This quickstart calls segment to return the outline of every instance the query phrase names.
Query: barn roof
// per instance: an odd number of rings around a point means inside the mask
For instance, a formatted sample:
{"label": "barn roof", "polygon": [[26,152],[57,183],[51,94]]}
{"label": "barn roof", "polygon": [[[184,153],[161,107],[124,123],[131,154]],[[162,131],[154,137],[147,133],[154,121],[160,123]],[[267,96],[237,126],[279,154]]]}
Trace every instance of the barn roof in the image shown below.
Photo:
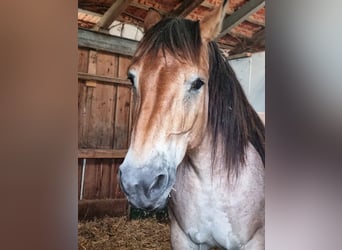
{"label": "barn roof", "polygon": [[[154,8],[163,15],[179,16],[188,18],[194,20],[200,20],[216,6],[220,5],[223,0],[125,0],[78,0],[78,26],[83,28],[108,32],[114,20],[118,26],[128,24],[135,25],[138,31],[142,31],[143,21],[149,9]],[[222,30],[217,41],[220,47],[230,56],[261,51],[265,50],[265,0],[229,0],[229,2]]]}

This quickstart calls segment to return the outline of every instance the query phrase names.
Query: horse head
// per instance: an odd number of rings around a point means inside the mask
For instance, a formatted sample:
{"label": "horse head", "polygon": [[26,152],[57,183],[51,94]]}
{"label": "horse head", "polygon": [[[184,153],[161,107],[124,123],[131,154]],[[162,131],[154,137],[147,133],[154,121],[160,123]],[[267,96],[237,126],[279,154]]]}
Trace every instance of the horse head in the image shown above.
{"label": "horse head", "polygon": [[120,167],[119,173],[121,186],[131,204],[139,208],[154,209],[165,206],[170,191],[175,182],[177,166],[181,163],[187,153],[200,145],[207,128],[209,95],[208,90],[209,72],[208,43],[217,36],[221,29],[225,5],[216,9],[200,22],[176,18],[165,18],[160,20],[160,16],[154,11],[150,11],[146,18],[145,27],[146,33],[137,50],[128,71],[128,77],[132,83],[134,95],[134,115],[130,146],[124,161]]}

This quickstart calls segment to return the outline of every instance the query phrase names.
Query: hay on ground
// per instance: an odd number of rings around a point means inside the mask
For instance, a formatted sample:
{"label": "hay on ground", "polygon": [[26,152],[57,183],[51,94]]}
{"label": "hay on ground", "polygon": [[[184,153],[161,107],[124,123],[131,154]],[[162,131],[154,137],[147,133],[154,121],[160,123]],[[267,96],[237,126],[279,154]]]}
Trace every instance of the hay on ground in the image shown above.
{"label": "hay on ground", "polygon": [[170,234],[169,225],[165,223],[159,223],[155,218],[151,218],[140,220],[129,220],[125,217],[119,217],[115,218],[105,217],[104,218],[91,221],[79,222],[78,227],[78,249],[81,250],[134,250],[138,249],[142,250],[146,249],[151,250],[167,250],[171,249],[170,242]]}

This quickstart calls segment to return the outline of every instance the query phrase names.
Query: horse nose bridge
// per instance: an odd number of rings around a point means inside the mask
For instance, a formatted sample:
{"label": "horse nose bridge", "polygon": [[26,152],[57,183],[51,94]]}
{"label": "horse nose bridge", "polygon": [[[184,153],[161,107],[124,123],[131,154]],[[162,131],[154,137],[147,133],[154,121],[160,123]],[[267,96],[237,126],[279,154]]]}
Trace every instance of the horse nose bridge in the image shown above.
{"label": "horse nose bridge", "polygon": [[[162,131],[156,131],[158,130],[153,131],[149,130],[150,131],[140,131],[138,135],[136,133],[132,136],[130,145],[129,150],[131,156],[129,160],[133,162],[138,163],[139,161],[139,165],[144,165],[149,164],[152,159],[159,161],[160,156],[168,153],[166,149],[169,147],[169,143],[167,133]],[[135,165],[138,167],[140,166]]]}
{"label": "horse nose bridge", "polygon": [[174,117],[170,115],[170,106],[166,106],[165,104],[157,103],[152,103],[154,104],[145,105],[141,108],[137,116],[133,129],[132,137],[131,141],[131,145],[148,146],[156,141],[160,141],[166,139],[167,131],[173,123],[172,117],[173,119]]}

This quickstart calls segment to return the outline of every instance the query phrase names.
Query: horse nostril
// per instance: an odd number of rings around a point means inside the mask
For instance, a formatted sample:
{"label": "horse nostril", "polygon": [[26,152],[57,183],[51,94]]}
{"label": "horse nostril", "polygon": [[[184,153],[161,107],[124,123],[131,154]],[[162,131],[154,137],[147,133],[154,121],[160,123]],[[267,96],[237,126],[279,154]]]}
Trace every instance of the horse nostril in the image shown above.
{"label": "horse nostril", "polygon": [[165,183],[166,177],[166,175],[160,174],[162,175],[158,175],[155,182],[152,186],[152,188],[159,189],[161,189]]}
{"label": "horse nostril", "polygon": [[165,174],[161,174],[157,176],[149,186],[143,186],[144,193],[147,198],[150,198],[151,196],[155,196],[163,192],[164,191],[167,180],[167,176]]}

